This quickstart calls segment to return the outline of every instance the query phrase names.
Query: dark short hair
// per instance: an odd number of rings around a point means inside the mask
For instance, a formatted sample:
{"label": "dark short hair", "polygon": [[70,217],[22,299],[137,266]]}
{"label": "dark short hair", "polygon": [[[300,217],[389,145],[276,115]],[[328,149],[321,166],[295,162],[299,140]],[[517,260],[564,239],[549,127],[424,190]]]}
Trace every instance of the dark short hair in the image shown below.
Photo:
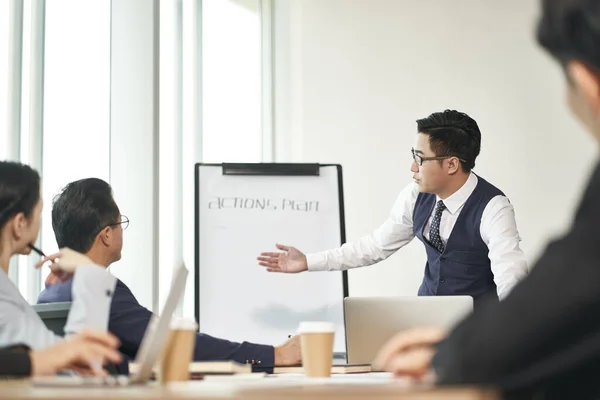
{"label": "dark short hair", "polygon": [[596,71],[600,71],[600,3],[596,0],[542,0],[542,14],[538,24],[537,34],[538,42],[545,49],[564,66],[571,60],[580,60]]}
{"label": "dark short hair", "polygon": [[105,227],[119,221],[120,212],[114,200],[111,186],[103,180],[95,178],[89,178],[76,181],[68,184],[53,200],[52,217],[52,225],[59,248],[68,247],[78,252],[85,253],[90,250],[98,233]]}
{"label": "dark short hair", "polygon": [[22,212],[27,218],[31,217],[34,209],[40,198],[40,177],[37,171],[27,165],[15,162],[4,161],[0,161],[0,231],[4,229],[6,223],[16,215]]}
{"label": "dark short hair", "polygon": [[446,111],[434,113],[425,118],[417,120],[417,124],[418,132],[428,134],[431,150],[438,156],[454,156],[462,159],[461,163],[463,171],[468,172],[475,166],[475,161],[480,152],[481,142],[481,133],[475,120],[470,117],[465,113],[454,110],[444,110]]}

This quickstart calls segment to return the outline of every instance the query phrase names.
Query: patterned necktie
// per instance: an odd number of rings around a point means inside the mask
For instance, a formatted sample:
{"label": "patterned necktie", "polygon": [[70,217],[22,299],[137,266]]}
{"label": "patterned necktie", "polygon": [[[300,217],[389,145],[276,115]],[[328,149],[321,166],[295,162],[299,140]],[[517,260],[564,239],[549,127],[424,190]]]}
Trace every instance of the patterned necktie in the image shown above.
{"label": "patterned necktie", "polygon": [[429,235],[429,241],[441,254],[444,250],[444,245],[441,239],[439,231],[441,218],[443,212],[446,207],[441,199],[437,203],[435,213],[431,225]]}

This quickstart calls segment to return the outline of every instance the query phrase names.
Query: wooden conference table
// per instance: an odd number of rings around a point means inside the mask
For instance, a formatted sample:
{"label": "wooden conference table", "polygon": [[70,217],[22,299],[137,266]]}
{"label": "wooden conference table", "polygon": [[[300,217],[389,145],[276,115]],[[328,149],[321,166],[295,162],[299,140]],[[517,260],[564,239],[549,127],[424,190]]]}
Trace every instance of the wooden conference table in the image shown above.
{"label": "wooden conference table", "polygon": [[263,399],[268,400],[284,399],[289,400],[321,399],[334,400],[382,399],[417,400],[499,400],[500,396],[492,389],[463,387],[451,388],[437,388],[426,385],[420,385],[397,379],[382,377],[374,379],[367,374],[361,374],[362,377],[339,378],[335,377],[329,380],[307,380],[301,377],[269,377],[258,379],[241,379],[221,377],[202,381],[193,381],[164,385],[153,382],[147,385],[115,388],[94,388],[90,387],[68,388],[41,387],[32,385],[29,380],[10,380],[0,381],[0,399],[78,399],[91,400],[108,398],[118,400],[143,399],[207,399],[222,400],[226,399],[253,400]]}

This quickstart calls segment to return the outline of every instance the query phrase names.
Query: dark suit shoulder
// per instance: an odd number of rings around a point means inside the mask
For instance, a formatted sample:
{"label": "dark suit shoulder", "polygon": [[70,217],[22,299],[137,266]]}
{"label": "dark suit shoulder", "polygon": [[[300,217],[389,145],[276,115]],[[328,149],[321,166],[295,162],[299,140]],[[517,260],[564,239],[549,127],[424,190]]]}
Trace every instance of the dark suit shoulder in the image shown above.
{"label": "dark suit shoulder", "polygon": [[[597,283],[600,279],[600,172],[597,168],[591,178],[578,211],[578,216],[567,234],[549,244],[527,278],[517,285],[509,296],[499,303],[486,305],[478,309],[455,328],[446,341],[440,344],[433,364],[442,383],[506,383],[508,378],[518,376],[523,377],[526,370],[538,379],[547,379],[552,376],[546,364],[543,370],[539,366],[549,363],[550,359],[562,360],[554,371],[576,368],[580,363],[587,362],[590,356],[600,358],[600,350],[588,345],[587,351],[572,352],[568,350],[577,344],[586,344],[589,336],[600,334],[600,292],[597,288]],[[565,353],[572,357],[568,363],[561,358]],[[527,385],[528,381],[520,381],[519,385]]]}
{"label": "dark suit shoulder", "polygon": [[117,289],[131,293],[132,293],[128,286],[123,282],[119,279],[117,279],[116,285],[116,289]]}
{"label": "dark suit shoulder", "polygon": [[125,283],[118,279],[115,289],[113,297],[113,307],[111,307],[111,312],[119,313],[120,310],[119,307],[114,307],[115,303],[123,306],[123,304],[128,304],[135,308],[131,310],[136,310],[138,306],[142,307],[130,289]]}

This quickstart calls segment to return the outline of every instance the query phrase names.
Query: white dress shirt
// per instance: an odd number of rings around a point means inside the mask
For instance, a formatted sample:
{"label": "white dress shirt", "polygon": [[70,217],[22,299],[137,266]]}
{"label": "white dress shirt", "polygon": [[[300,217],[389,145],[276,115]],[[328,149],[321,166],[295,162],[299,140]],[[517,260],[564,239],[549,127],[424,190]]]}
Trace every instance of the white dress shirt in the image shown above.
{"label": "white dress shirt", "polygon": [[[390,216],[376,231],[353,242],[345,244],[340,248],[306,255],[309,271],[342,270],[371,265],[387,258],[414,238],[413,223],[413,212],[419,191],[417,183],[412,183],[402,190],[391,211]],[[491,199],[483,211],[480,227],[481,238],[488,248],[491,267],[499,298],[504,298],[517,283],[527,275],[528,267],[524,254],[519,246],[521,240],[517,229],[513,207],[507,198],[499,195]],[[477,176],[471,173],[464,185],[456,192],[443,201],[446,207],[442,214],[439,230],[441,238],[445,246],[466,201],[473,192],[478,182]],[[435,212],[435,207],[424,229],[426,239],[429,239],[429,228]]]}
{"label": "white dress shirt", "polygon": [[[117,280],[103,268],[95,265],[83,265],[76,268],[72,288],[72,304],[64,330],[66,335],[74,334],[86,328],[107,331],[112,296]],[[0,268],[0,347],[8,347],[16,345],[25,345],[35,350],[48,347],[64,339],[49,330],[36,312],[23,297],[18,289],[6,274],[4,270]]]}

